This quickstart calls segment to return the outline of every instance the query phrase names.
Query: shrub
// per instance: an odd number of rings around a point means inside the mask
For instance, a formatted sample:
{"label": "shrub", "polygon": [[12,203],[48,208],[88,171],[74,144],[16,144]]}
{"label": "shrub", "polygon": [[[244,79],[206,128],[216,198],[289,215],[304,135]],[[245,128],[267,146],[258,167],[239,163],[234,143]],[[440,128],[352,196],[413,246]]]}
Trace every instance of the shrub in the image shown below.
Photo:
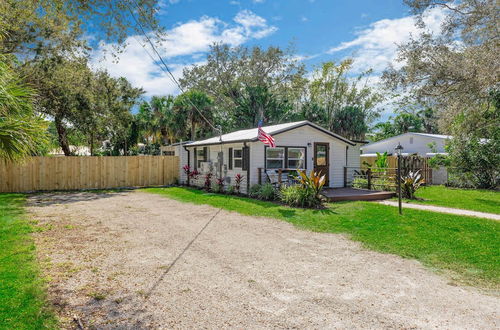
{"label": "shrub", "polygon": [[299,170],[298,172],[300,176],[299,178],[300,180],[300,184],[313,190],[315,194],[319,196],[320,193],[323,188],[323,187],[326,182],[326,176],[321,174],[314,171],[312,171],[308,177],[307,173],[305,171]]}
{"label": "shrub", "polygon": [[368,184],[368,180],[365,178],[359,177],[355,177],[353,180],[352,185],[354,188],[365,189],[366,189]]}
{"label": "shrub", "polygon": [[207,172],[209,173],[206,173],[205,178],[204,187],[208,192],[211,188],[211,181],[213,174],[211,172]]}
{"label": "shrub", "polygon": [[424,183],[424,181],[420,173],[420,170],[413,172],[410,171],[406,176],[402,176],[401,179],[401,193],[403,198],[413,199],[417,199],[415,197],[415,193],[418,188]]}
{"label": "shrub", "polygon": [[281,188],[280,193],[280,200],[285,204],[292,206],[305,207],[314,208],[318,207],[322,205],[322,201],[321,197],[316,194],[315,190],[309,187],[297,184]]}
{"label": "shrub", "polygon": [[244,176],[238,173],[238,174],[235,175],[235,183],[234,188],[237,194],[241,193],[240,192],[241,186],[241,184],[243,180]]}
{"label": "shrub", "polygon": [[253,185],[252,185],[249,190],[249,196],[253,198],[259,198],[259,193],[262,186],[263,185],[257,184]]}
{"label": "shrub", "polygon": [[260,187],[260,189],[258,193],[258,198],[264,200],[275,200],[276,198],[276,192],[274,187],[270,183],[266,183]]}
{"label": "shrub", "polygon": [[235,186],[230,185],[230,186],[227,187],[226,192],[229,194],[233,194],[237,193]]}
{"label": "shrub", "polygon": [[224,190],[225,178],[219,177],[221,178],[217,178],[216,181],[217,191],[220,192],[224,192]]}

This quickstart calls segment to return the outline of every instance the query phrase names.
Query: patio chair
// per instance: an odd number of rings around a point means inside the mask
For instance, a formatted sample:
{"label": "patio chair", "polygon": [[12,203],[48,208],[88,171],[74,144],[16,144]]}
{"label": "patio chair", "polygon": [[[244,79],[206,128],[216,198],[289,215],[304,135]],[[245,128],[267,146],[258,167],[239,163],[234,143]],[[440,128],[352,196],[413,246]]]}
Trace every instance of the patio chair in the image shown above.
{"label": "patio chair", "polygon": [[[280,185],[279,178],[279,174],[278,170],[266,170],[265,172],[269,182],[270,183],[275,187],[279,187]],[[281,185],[288,185],[289,181],[289,176],[287,172],[282,172],[281,175]]]}

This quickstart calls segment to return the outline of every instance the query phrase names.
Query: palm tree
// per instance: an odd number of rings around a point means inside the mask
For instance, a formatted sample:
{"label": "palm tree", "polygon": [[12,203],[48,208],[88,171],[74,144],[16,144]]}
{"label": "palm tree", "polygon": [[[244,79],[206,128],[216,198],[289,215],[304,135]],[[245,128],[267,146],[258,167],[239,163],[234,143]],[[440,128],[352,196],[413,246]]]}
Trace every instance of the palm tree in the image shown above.
{"label": "palm tree", "polygon": [[35,154],[41,149],[39,148],[47,143],[47,138],[46,133],[47,125],[43,119],[35,114],[33,106],[34,91],[26,85],[18,74],[15,69],[15,57],[11,55],[0,54],[0,158],[12,161],[18,161]]}
{"label": "palm tree", "polygon": [[182,122],[186,122],[190,130],[190,140],[196,140],[198,130],[210,126],[207,120],[212,120],[212,112],[213,100],[205,93],[194,90],[191,90],[178,96],[175,100],[174,104],[176,113]]}

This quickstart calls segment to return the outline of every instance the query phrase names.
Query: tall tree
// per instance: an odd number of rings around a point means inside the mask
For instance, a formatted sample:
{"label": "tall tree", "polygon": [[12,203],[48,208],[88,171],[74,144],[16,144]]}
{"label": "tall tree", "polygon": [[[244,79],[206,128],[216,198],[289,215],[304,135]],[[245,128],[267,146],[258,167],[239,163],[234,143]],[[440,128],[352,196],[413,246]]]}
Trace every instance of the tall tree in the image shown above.
{"label": "tall tree", "polygon": [[153,0],[115,1],[99,0],[90,1],[82,0],[2,0],[0,4],[0,31],[5,31],[5,38],[0,41],[0,52],[22,54],[29,56],[43,53],[47,50],[59,49],[63,51],[72,51],[86,45],[83,37],[84,32],[90,32],[99,39],[112,43],[119,47],[123,46],[128,35],[133,31],[139,35],[141,31],[137,21],[148,31],[154,31],[160,35],[164,32],[159,26],[156,17],[158,12],[159,0]]}
{"label": "tall tree", "polygon": [[[283,50],[277,47],[270,47],[265,50],[259,47],[248,48],[241,46],[232,48],[227,45],[216,44],[211,46],[206,64],[198,65],[183,71],[183,78],[179,80],[185,89],[193,89],[207,93],[214,101],[214,106],[219,118],[223,118],[228,130],[238,128],[255,126],[261,117],[277,120],[289,109],[285,106],[276,107],[277,104],[292,103],[294,98],[302,94],[304,67],[295,60],[291,49]],[[266,111],[271,103],[274,108],[270,114]],[[239,107],[238,112],[234,111],[235,107]],[[282,114],[275,111],[281,110]]]}
{"label": "tall tree", "polygon": [[468,115],[474,112],[481,112],[483,103],[488,102],[490,92],[498,89],[498,84],[500,73],[499,60],[500,49],[498,23],[500,19],[497,0],[466,0],[462,1],[440,0],[405,0],[419,18],[418,24],[425,27],[424,18],[429,9],[440,8],[446,16],[442,25],[441,33],[435,34],[424,33],[399,46],[399,59],[403,65],[399,68],[389,68],[384,74],[384,80],[388,86],[398,91],[402,90],[408,92],[417,100],[424,98],[432,99],[440,110],[439,115],[441,128],[445,131],[451,128],[456,118],[462,114]]}
{"label": "tall tree", "polygon": [[186,125],[189,130],[189,136],[192,141],[196,140],[199,132],[203,135],[211,130],[208,121],[213,121],[213,101],[209,96],[202,92],[194,90],[191,90],[178,96],[175,100],[175,110]]}
{"label": "tall tree", "polygon": [[91,104],[92,90],[91,82],[92,80],[92,73],[88,67],[86,59],[84,58],[67,59],[61,56],[51,56],[47,57],[39,58],[35,61],[30,62],[25,68],[31,83],[38,89],[38,98],[39,110],[43,113],[53,118],[57,131],[59,143],[65,155],[71,155],[68,138],[67,126],[77,122],[85,115]]}
{"label": "tall tree", "polygon": [[[369,71],[361,74],[356,77],[352,77],[349,71],[352,67],[353,62],[350,58],[338,64],[331,62],[324,63],[313,72],[313,76],[308,85],[308,93],[309,103],[317,104],[317,110],[321,111],[320,115],[306,111],[302,113],[313,116],[307,119],[315,121],[320,124],[333,131],[338,130],[337,133],[342,134],[352,138],[363,138],[368,128],[368,124],[378,117],[377,104],[382,101],[382,96],[367,84],[367,76],[370,72]],[[351,126],[353,122],[349,120],[348,116],[355,116],[361,123]],[[338,122],[340,118],[343,122]]]}

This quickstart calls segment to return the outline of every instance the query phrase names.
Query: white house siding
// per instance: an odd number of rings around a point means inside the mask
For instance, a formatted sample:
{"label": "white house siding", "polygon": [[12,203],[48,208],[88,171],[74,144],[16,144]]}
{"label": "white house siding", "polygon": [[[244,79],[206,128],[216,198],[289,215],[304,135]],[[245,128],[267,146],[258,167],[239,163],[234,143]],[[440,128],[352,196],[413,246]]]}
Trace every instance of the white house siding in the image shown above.
{"label": "white house siding", "polygon": [[348,146],[347,153],[347,165],[345,166],[349,167],[348,171],[347,172],[347,181],[352,183],[354,171],[355,170],[359,169],[361,165],[360,158],[360,153],[361,153],[360,149],[363,144],[359,143],[358,143],[354,146]]}
{"label": "white house siding", "polygon": [[[233,144],[222,144],[223,158],[223,167],[222,176],[228,180],[225,185],[226,189],[230,185],[234,185],[234,178],[238,173],[244,176],[244,178],[241,184],[241,192],[246,194],[247,188],[247,170],[244,171],[240,168],[236,168],[230,169],[229,162],[229,148],[238,149],[243,149],[243,143],[237,143]],[[217,156],[221,149],[221,145],[209,145],[207,154],[208,154],[209,159],[206,160],[214,163],[218,161]],[[201,171],[199,168],[200,174],[197,180],[190,179],[190,184],[201,187],[204,186],[206,172]],[[193,170],[194,166],[194,147],[187,148],[190,152],[190,165]],[[213,172],[212,182],[215,183],[216,179],[219,175],[219,169],[214,167]],[[181,182],[185,184],[187,183],[187,176],[183,173]],[[186,155],[186,159],[180,164],[187,164],[187,152]],[[198,146],[197,149],[202,149],[204,146]]]}
{"label": "white house siding", "polygon": [[[309,126],[304,126],[282,133],[274,135],[277,146],[294,146],[307,147],[307,171],[310,172],[313,168],[314,142],[328,142],[330,145],[330,174],[330,187],[342,187],[344,184],[343,170],[346,163],[346,143],[342,141]],[[250,168],[251,172],[250,181],[251,185],[258,183],[258,168],[264,168],[265,152],[265,145],[261,142],[254,142],[249,143],[250,149]],[[358,159],[354,161],[359,165],[359,150],[358,153]],[[351,149],[355,147],[349,145]],[[307,143],[311,144],[310,148]]]}
{"label": "white house siding", "polygon": [[394,153],[394,149],[400,142],[404,149],[402,152],[412,154],[416,153],[423,157],[428,153],[435,152],[428,146],[431,142],[436,144],[436,151],[441,153],[445,151],[444,147],[446,140],[445,138],[428,136],[409,133],[408,133],[393,137],[366,145],[362,147],[363,154],[370,154],[378,152],[383,153],[383,152]]}
{"label": "white house siding", "polygon": [[179,158],[179,165],[180,163],[179,170],[179,181],[182,183],[186,183],[187,179],[187,176],[184,171],[183,168],[184,165],[187,164],[188,157],[188,153],[183,146],[180,145],[175,147],[175,155],[180,157]]}

